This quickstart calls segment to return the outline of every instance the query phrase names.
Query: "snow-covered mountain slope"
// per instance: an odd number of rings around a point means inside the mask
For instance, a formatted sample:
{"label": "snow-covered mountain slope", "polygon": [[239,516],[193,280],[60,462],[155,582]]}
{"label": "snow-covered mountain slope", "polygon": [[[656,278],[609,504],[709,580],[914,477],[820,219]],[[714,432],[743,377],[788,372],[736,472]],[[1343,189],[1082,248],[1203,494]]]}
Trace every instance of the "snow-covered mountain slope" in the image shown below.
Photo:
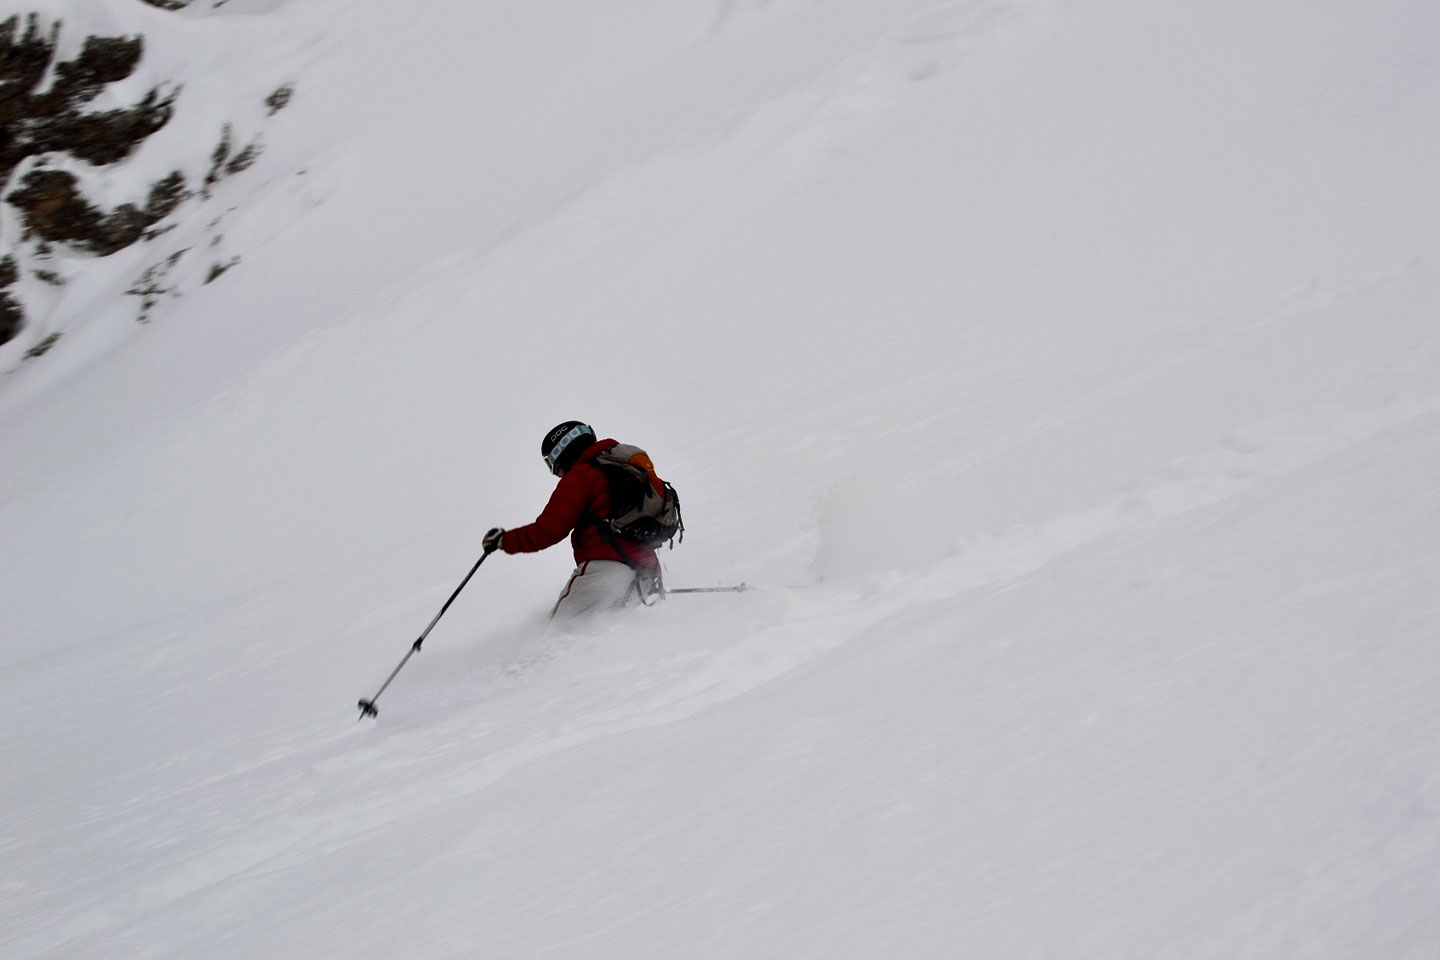
{"label": "snow-covered mountain slope", "polygon": [[[296,87],[235,203],[226,237],[243,262],[142,328],[66,301],[73,337],[0,378],[1,851],[0,945],[7,956],[805,957],[1432,956],[1440,949],[1440,603],[1440,323],[1440,10],[1405,0],[1147,3],[1138,0],[640,1],[619,5],[306,3],[231,2],[147,19],[154,49],[232,30],[274,39],[263,62]],[[547,631],[543,618],[570,565],[563,551],[490,559],[362,725],[354,716],[473,563],[485,528],[530,520],[551,489],[535,448],[548,426],[574,416],[647,449],[684,496],[688,537],[666,561],[671,586],[749,582],[746,593],[681,596],[572,636]],[[203,89],[221,92],[248,64],[217,55]]]}

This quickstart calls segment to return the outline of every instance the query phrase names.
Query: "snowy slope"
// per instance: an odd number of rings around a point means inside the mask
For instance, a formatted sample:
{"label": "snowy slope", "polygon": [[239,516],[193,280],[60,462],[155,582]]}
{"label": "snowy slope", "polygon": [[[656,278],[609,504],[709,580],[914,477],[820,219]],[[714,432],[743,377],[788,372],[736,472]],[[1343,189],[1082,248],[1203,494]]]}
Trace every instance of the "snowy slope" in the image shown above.
{"label": "snowy slope", "polygon": [[[403,14],[383,3],[231,3],[147,20],[155,50],[215,36],[211,96],[252,67],[237,36],[265,47],[267,72],[296,83],[225,234],[244,262],[141,328],[62,302],[63,347],[0,378],[0,684],[1,953],[18,956],[795,957],[1435,956],[1440,950],[1440,603],[1440,323],[1440,12],[1417,2],[1142,3],[1137,0],[637,1],[612,7],[433,0]],[[535,449],[545,428],[575,415],[649,450],[686,499],[687,541],[666,560],[672,586],[748,581],[752,592],[676,598],[576,637],[548,633],[542,619],[569,566],[562,552],[489,561],[363,725],[353,717],[474,561],[484,529],[532,518],[551,487]]]}

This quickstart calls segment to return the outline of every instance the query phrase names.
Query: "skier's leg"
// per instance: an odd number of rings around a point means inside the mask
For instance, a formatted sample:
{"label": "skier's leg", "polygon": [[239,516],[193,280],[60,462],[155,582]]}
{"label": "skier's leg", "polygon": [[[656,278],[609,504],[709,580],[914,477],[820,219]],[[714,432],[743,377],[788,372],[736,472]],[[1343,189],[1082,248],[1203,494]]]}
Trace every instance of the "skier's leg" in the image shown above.
{"label": "skier's leg", "polygon": [[572,620],[600,610],[623,605],[633,590],[635,583],[635,574],[628,565],[614,561],[592,560],[581,564],[572,575],[551,613],[551,618],[558,621]]}

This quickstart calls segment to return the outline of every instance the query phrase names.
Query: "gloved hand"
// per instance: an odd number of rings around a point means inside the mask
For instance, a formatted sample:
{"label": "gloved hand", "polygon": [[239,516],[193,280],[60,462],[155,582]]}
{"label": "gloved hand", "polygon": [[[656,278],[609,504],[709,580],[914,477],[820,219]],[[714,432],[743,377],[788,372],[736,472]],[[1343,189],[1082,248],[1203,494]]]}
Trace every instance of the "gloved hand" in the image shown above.
{"label": "gloved hand", "polygon": [[506,532],[504,528],[495,527],[489,530],[485,535],[482,541],[483,549],[488,553],[501,549],[501,543],[503,536]]}

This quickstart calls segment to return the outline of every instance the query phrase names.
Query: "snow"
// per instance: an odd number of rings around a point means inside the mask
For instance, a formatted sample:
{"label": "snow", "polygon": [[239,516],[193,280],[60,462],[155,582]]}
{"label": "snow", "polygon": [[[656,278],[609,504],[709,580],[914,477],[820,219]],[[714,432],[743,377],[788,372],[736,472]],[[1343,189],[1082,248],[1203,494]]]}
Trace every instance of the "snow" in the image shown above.
{"label": "snow", "polygon": [[[144,326],[123,293],[158,246],[83,265],[35,335],[66,333],[39,361],[8,352],[0,385],[0,703],[0,954],[19,957],[798,957],[1432,957],[1440,944],[1440,601],[1440,323],[1440,8],[1404,0],[1148,3],[1131,0],[690,0],[593,6],[435,0],[414,11],[372,0],[198,4],[177,15],[130,3],[70,0],[53,14],[146,31],[145,77],[116,98],[184,78],[174,129],[106,176],[119,198],[179,153],[203,167],[223,122],[265,146],[259,162],[183,212],[178,231],[241,261],[212,284],[190,276]],[[572,635],[548,631],[543,619],[570,566],[565,551],[489,559],[363,724],[355,716],[476,560],[484,530],[533,518],[552,487],[536,449],[547,428],[573,416],[648,450],[686,503],[686,543],[665,558],[672,587],[749,583],[746,593],[682,595]],[[292,104],[266,118],[263,96],[293,82]]]}

